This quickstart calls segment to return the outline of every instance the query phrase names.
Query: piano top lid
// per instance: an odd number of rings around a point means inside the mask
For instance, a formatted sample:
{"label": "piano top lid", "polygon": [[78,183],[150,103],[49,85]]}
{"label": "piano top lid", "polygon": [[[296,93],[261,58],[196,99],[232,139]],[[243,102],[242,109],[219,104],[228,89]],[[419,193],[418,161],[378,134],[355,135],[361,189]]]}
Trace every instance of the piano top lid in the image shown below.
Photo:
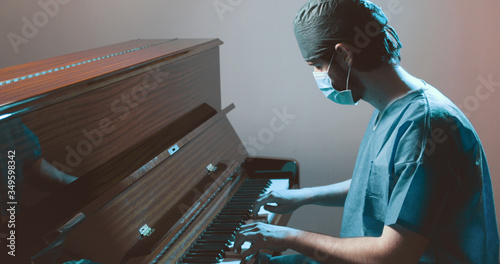
{"label": "piano top lid", "polygon": [[140,67],[148,63],[161,62],[192,55],[221,45],[222,41],[218,39],[155,39],[143,40],[139,39],[121,43],[46,59],[20,65],[0,69],[0,120],[64,100],[68,99],[98,88],[95,84],[100,80]]}

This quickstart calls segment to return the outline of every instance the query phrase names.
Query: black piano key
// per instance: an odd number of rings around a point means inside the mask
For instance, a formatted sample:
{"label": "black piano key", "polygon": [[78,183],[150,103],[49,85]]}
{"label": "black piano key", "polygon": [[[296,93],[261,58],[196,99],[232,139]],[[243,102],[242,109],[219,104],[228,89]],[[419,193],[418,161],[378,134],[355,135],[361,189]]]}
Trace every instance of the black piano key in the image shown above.
{"label": "black piano key", "polygon": [[227,241],[198,241],[195,243],[193,248],[200,249],[214,249],[216,246],[220,248],[220,249],[224,249],[231,244]]}
{"label": "black piano key", "polygon": [[224,215],[243,216],[250,212],[252,210],[248,209],[246,210],[240,210],[232,212],[224,212],[223,215]]}
{"label": "black piano key", "polygon": [[235,222],[227,221],[220,221],[219,219],[219,221],[211,223],[208,227],[208,228],[217,227],[238,227],[244,224],[245,223],[243,220],[233,221]]}
{"label": "black piano key", "polygon": [[207,258],[203,257],[186,257],[183,259],[183,263],[205,263],[203,264],[210,263],[216,263],[214,264],[220,263],[220,259]]}
{"label": "black piano key", "polygon": [[241,219],[235,218],[231,219],[215,219],[211,222],[212,224],[225,223],[231,222],[234,223],[241,223],[245,222]]}
{"label": "black piano key", "polygon": [[243,224],[238,222],[239,223],[219,223],[211,224],[207,227],[209,228],[212,229],[233,229],[241,226]]}
{"label": "black piano key", "polygon": [[248,203],[252,204],[254,203],[256,199],[254,195],[254,197],[246,197],[241,196],[243,197],[235,197],[230,200],[226,206],[228,206],[234,204],[239,204]]}
{"label": "black piano key", "polygon": [[198,252],[194,251],[189,253],[189,257],[194,258],[198,258],[215,259],[222,259],[223,257],[223,255],[221,253],[217,252],[209,252],[211,251],[203,252]]}
{"label": "black piano key", "polygon": [[222,263],[219,260],[210,262],[205,262],[193,260],[194,261],[184,262],[179,263],[182,264],[217,264]]}
{"label": "black piano key", "polygon": [[238,214],[243,215],[247,212],[252,210],[249,208],[236,208],[229,210],[225,210],[222,212],[220,213],[228,215],[233,215]]}
{"label": "black piano key", "polygon": [[253,199],[255,201],[261,194],[262,193],[258,193],[256,194],[241,194],[237,196],[234,196],[234,199]]}
{"label": "black piano key", "polygon": [[225,252],[221,249],[214,250],[200,249],[191,248],[187,253],[189,254],[206,253],[210,253],[219,254],[223,257],[225,257]]}
{"label": "black piano key", "polygon": [[213,234],[217,232],[218,232],[220,236],[220,234],[224,234],[233,233],[236,229],[236,231],[239,230],[239,227],[235,228],[234,227],[232,228],[222,228],[218,227],[220,228],[216,228],[209,230],[212,231],[206,234]]}
{"label": "black piano key", "polygon": [[190,251],[189,253],[189,257],[194,258],[199,258],[203,257],[207,259],[221,259],[225,256],[222,255],[222,253],[215,251]]}
{"label": "black piano key", "polygon": [[236,233],[236,229],[230,229],[230,232],[225,231],[227,230],[221,229],[206,229],[202,234],[202,235],[209,234],[217,235],[217,234],[221,235],[222,234],[234,235]]}
{"label": "black piano key", "polygon": [[213,250],[217,250],[221,249],[225,251],[229,250],[229,244],[225,243],[195,243],[193,246],[194,249],[198,249]]}
{"label": "black piano key", "polygon": [[[208,263],[194,262],[181,262],[179,263],[177,264],[206,264]],[[213,264],[218,264],[221,262],[219,261],[215,262],[211,263]]]}
{"label": "black piano key", "polygon": [[234,240],[234,236],[232,237],[223,237],[219,235],[216,235],[219,237],[214,238],[206,237],[202,237],[198,238],[196,242],[200,245],[202,244],[217,243],[226,244],[230,244],[232,240],[233,242]]}
{"label": "black piano key", "polygon": [[246,210],[251,207],[253,206],[253,201],[251,204],[247,203],[240,203],[237,202],[229,204],[223,208],[221,212],[225,211],[242,210]]}
{"label": "black piano key", "polygon": [[215,224],[208,226],[207,230],[234,230],[240,227],[242,225],[239,223],[233,224],[229,224],[230,223],[226,224]]}
{"label": "black piano key", "polygon": [[253,207],[253,204],[243,203],[237,204],[239,203],[235,203],[235,204],[228,205],[224,207],[225,210],[236,209],[248,209]]}
{"label": "black piano key", "polygon": [[[206,264],[208,263],[194,262],[181,262],[179,263],[177,264]],[[221,262],[219,261],[215,261],[217,262],[213,262],[212,264],[218,264]]]}
{"label": "black piano key", "polygon": [[240,215],[224,214],[219,214],[213,219],[216,220],[220,220],[233,221],[237,221],[245,219]]}
{"label": "black piano key", "polygon": [[228,240],[219,240],[203,239],[204,240],[199,240],[199,241],[198,245],[211,244],[215,244],[224,246],[226,245],[228,246],[232,243]]}
{"label": "black piano key", "polygon": [[230,235],[223,235],[225,234],[219,235],[213,235],[207,234],[209,235],[202,235],[199,237],[198,237],[197,241],[211,241],[209,242],[218,241],[222,242],[226,241],[229,241],[234,237]]}

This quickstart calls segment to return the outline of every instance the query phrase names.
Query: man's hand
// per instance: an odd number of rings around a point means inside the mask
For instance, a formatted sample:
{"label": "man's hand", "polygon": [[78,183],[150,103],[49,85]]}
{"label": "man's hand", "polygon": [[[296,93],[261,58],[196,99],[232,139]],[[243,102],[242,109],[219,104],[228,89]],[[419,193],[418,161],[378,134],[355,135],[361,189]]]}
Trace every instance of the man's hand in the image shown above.
{"label": "man's hand", "polygon": [[268,249],[280,252],[287,249],[287,239],[297,234],[297,230],[291,228],[273,225],[258,222],[258,223],[249,224],[241,227],[240,231],[235,239],[234,247],[237,252],[241,252],[241,247],[244,242],[248,241],[252,243],[251,247],[241,254],[242,258],[245,258],[255,253],[261,249]]}
{"label": "man's hand", "polygon": [[303,205],[310,204],[329,206],[343,206],[350,186],[351,181],[350,179],[345,181],[329,185],[308,188],[296,189],[273,191],[262,196],[255,202],[253,210],[253,215],[255,219],[262,205],[267,210],[274,213],[283,214],[290,213]]}
{"label": "man's hand", "polygon": [[282,214],[286,214],[291,212],[304,205],[307,195],[301,188],[297,190],[286,190],[272,191],[258,198],[254,204],[253,211],[253,217],[256,218],[259,211],[262,205],[268,211],[274,213]]}

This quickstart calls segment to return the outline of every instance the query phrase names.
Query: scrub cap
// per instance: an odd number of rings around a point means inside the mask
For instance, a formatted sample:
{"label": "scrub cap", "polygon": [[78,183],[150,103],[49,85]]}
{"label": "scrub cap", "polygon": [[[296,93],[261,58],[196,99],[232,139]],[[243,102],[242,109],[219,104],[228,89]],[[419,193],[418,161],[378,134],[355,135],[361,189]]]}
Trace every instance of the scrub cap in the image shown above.
{"label": "scrub cap", "polygon": [[366,0],[311,0],[301,8],[297,14],[294,21],[294,30],[300,50],[305,60],[309,61],[329,54],[333,54],[335,44],[343,41],[355,46],[359,34],[366,34],[365,31],[369,31],[370,36],[382,32],[387,29],[387,18],[382,12],[380,8],[371,2]]}

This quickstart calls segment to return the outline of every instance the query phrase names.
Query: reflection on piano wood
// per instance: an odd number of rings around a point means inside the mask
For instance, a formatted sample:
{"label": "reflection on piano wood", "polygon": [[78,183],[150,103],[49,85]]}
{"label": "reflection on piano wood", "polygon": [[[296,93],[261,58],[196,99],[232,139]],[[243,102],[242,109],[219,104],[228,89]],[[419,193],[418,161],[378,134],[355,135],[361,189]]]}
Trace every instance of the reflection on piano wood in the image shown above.
{"label": "reflection on piano wood", "polygon": [[[19,250],[10,263],[61,263],[72,260],[87,259],[103,264],[124,263],[218,263],[239,257],[230,251],[230,245],[239,226],[249,221],[252,204],[259,195],[274,188],[274,181],[283,188],[297,188],[299,183],[298,164],[292,159],[249,157],[226,115],[234,106],[221,107],[219,62],[219,46],[222,42],[217,39],[170,39],[166,40],[136,40],[7,68],[0,70],[0,125],[18,124],[26,134],[11,133],[12,142],[0,142],[4,146],[25,146],[24,138],[31,138],[39,156],[54,176],[66,175],[77,179],[47,190],[31,182],[35,176],[26,168],[16,187],[20,194],[17,201],[23,209],[16,212],[16,245]],[[263,216],[258,220],[285,225],[291,215]],[[33,164],[19,155],[18,166]],[[2,223],[0,233],[8,233],[7,225]]]}

